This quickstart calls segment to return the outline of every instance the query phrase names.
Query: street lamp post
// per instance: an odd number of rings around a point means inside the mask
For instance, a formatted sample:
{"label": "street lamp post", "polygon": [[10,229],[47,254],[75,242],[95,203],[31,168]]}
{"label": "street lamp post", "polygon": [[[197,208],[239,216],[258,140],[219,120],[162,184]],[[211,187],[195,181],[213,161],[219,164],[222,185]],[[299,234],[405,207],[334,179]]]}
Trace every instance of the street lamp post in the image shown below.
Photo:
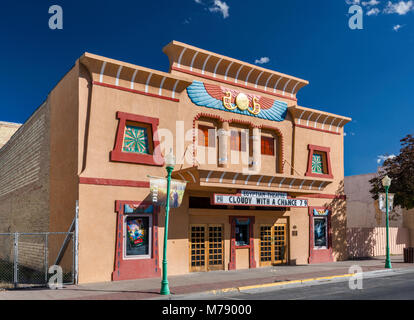
{"label": "street lamp post", "polygon": [[386,193],[386,257],[385,268],[389,268],[390,269],[392,268],[390,256],[389,239],[389,214],[388,195],[388,191],[391,184],[391,178],[389,178],[387,174],[382,180],[382,183],[385,189]]}
{"label": "street lamp post", "polygon": [[166,168],[168,176],[167,177],[167,193],[165,213],[164,239],[163,258],[163,262],[161,287],[160,294],[163,295],[170,295],[169,284],[167,277],[167,251],[168,229],[169,213],[170,205],[169,207],[170,199],[170,193],[171,175],[174,168],[175,162],[175,158],[171,151],[165,158]]}

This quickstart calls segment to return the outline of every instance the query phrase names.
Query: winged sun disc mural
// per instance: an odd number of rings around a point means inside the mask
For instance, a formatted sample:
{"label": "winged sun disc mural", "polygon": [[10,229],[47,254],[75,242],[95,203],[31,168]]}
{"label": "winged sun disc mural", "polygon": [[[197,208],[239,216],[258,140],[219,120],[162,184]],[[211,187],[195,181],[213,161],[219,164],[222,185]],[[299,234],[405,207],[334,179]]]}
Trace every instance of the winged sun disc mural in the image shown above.
{"label": "winged sun disc mural", "polygon": [[287,112],[287,103],[282,101],[272,99],[257,95],[249,94],[245,94],[237,90],[227,88],[217,85],[209,84],[198,81],[195,81],[186,89],[189,97],[193,103],[199,106],[221,110],[264,119],[274,121],[282,121],[285,119]]}

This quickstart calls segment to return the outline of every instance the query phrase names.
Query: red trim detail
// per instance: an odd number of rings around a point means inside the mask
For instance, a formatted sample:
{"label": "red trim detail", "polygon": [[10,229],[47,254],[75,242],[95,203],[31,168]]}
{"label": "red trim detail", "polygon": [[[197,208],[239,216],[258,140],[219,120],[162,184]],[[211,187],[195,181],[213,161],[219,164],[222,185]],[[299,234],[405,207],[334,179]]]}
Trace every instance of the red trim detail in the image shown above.
{"label": "red trim detail", "polygon": [[[327,207],[309,207],[308,213],[309,217],[309,260],[308,258],[309,264],[318,263],[333,262],[332,241],[332,235],[331,218],[332,212],[331,208]],[[328,237],[328,247],[325,249],[314,249],[314,223],[313,219],[314,217],[313,213],[313,209],[319,209],[330,210],[327,217],[328,231],[327,229]]]}
{"label": "red trim detail", "polygon": [[[110,160],[115,161],[131,163],[144,164],[158,166],[164,166],[164,160],[160,148],[160,143],[157,130],[158,130],[159,119],[151,117],[127,113],[118,111],[116,115],[119,120],[118,128],[116,138],[115,146],[114,150],[110,153]],[[134,121],[143,123],[151,125],[152,132],[153,138],[153,155],[141,154],[122,152],[122,147],[124,135],[125,125],[126,127],[126,121]]]}
{"label": "red trim detail", "polygon": [[179,99],[169,97],[155,94],[142,91],[114,85],[104,83],[95,81],[93,81],[93,84],[96,85],[110,88],[119,90],[148,96],[162,99],[169,100],[175,102],[179,102]]}
{"label": "red trim detail", "polygon": [[[330,156],[330,149],[329,147],[325,147],[313,145],[309,144],[308,147],[309,151],[308,166],[307,173],[306,171],[305,176],[315,177],[318,178],[322,178],[333,179],[332,169],[331,165]],[[328,172],[327,174],[321,174],[313,173],[312,170],[312,160],[314,151],[326,152],[327,173]]]}
{"label": "red trim detail", "polygon": [[316,128],[308,126],[297,124],[295,124],[295,126],[308,129],[319,131],[323,132],[328,133],[339,135],[341,135],[341,133],[339,132],[331,131],[318,128]]}
{"label": "red trim detail", "polygon": [[247,86],[239,83],[235,83],[230,81],[218,78],[215,78],[210,76],[195,72],[180,68],[174,67],[174,66],[170,69],[177,71],[204,78],[211,80],[228,84],[234,86],[239,87],[250,90],[263,93],[294,101],[297,101],[297,99],[286,96],[279,94],[267,91],[253,87]]}
{"label": "red trim detail", "polygon": [[121,186],[130,187],[145,188],[149,188],[151,184],[147,181],[122,180],[115,179],[93,178],[83,177],[79,177],[79,183],[82,184],[100,185],[111,186]]}
{"label": "red trim detail", "polygon": [[112,280],[114,281],[135,279],[160,277],[161,273],[160,268],[158,264],[159,260],[158,239],[158,215],[159,209],[157,206],[153,206],[154,209],[152,215],[152,250],[150,259],[123,259],[123,248],[124,230],[123,226],[124,210],[124,205],[127,204],[137,205],[145,207],[152,205],[152,202],[130,201],[116,201],[117,222],[115,256],[115,261],[114,270],[112,274]]}
{"label": "red trim detail", "polygon": [[[254,256],[254,230],[253,226],[255,222],[255,216],[229,216],[229,222],[231,226],[230,252],[230,260],[228,266],[228,270],[232,270],[236,269],[236,254],[235,250],[241,248],[249,248],[249,268],[256,268],[256,262]],[[249,245],[241,246],[236,246],[235,239],[235,229],[236,219],[250,219],[249,228]]]}

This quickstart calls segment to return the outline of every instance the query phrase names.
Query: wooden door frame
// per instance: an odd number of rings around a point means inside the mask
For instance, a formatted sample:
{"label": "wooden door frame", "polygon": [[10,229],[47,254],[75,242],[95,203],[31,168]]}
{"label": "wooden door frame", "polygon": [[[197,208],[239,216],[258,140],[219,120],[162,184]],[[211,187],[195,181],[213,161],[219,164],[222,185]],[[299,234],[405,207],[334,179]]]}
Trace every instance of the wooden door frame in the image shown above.
{"label": "wooden door frame", "polygon": [[[210,267],[209,252],[207,252],[207,256],[208,256],[206,260],[207,262],[207,271],[222,270],[224,270],[225,263],[224,262],[224,253],[225,255],[224,246],[224,224],[207,224],[206,232],[209,232],[208,228],[209,229],[211,227],[221,227],[222,232],[221,245],[222,264],[221,265],[217,265],[211,266]],[[208,251],[210,242],[209,241],[209,236],[207,236],[206,239],[207,246],[206,247]]]}
{"label": "wooden door frame", "polygon": [[[224,247],[225,249],[224,238],[224,224],[215,224],[199,223],[189,224],[188,238],[189,248],[189,272],[204,272],[218,270],[224,270],[225,262],[225,254]],[[191,255],[192,236],[191,235],[192,230],[190,229],[193,227],[204,227],[204,243],[205,257],[204,259],[205,263],[204,268],[200,267],[193,267],[198,269],[197,270],[193,270]],[[209,231],[209,227],[213,227],[215,226],[220,226],[222,229],[222,242],[221,240],[222,245],[221,250],[222,248],[222,265],[211,268],[209,265],[209,237],[208,233]]]}
{"label": "wooden door frame", "polygon": [[[269,266],[281,264],[288,264],[289,239],[288,238],[289,233],[287,232],[288,224],[286,221],[285,223],[281,223],[267,224],[260,224],[259,227],[259,235],[262,226],[270,226],[271,228],[271,261],[269,262],[262,262],[261,259],[262,246],[261,245],[261,236],[260,234],[259,243],[259,260],[260,266]],[[274,248],[275,244],[274,234],[275,230],[275,226],[284,226],[284,238],[285,246],[284,259],[282,260],[275,260]]]}
{"label": "wooden door frame", "polygon": [[[287,229],[288,224],[286,223],[275,223],[272,228],[272,242],[276,241],[274,239],[275,226],[284,226],[284,247],[285,245],[284,259],[282,260],[277,260],[276,262],[274,255],[274,249],[273,247],[272,256],[272,263],[273,265],[282,264],[287,264],[288,262],[288,255],[289,245]],[[274,242],[273,245],[274,247]]]}
{"label": "wooden door frame", "polygon": [[[260,224],[259,227],[259,237],[260,235],[259,242],[259,264],[261,267],[272,266],[272,264],[274,252],[272,249],[273,237],[273,225],[271,224]],[[270,227],[270,237],[271,245],[270,243],[271,251],[271,257],[270,261],[266,261],[266,262],[261,261],[261,255],[262,251],[261,240],[262,242],[261,235],[261,227],[263,226]]]}
{"label": "wooden door frame", "polygon": [[205,259],[204,257],[205,264],[204,262],[204,267],[193,267],[192,264],[192,252],[191,254],[192,248],[192,237],[191,235],[192,231],[192,227],[204,227],[204,249],[206,252],[206,234],[207,224],[201,224],[197,223],[195,224],[190,224],[189,227],[188,240],[189,238],[189,272],[203,272],[207,271],[207,264],[206,253],[204,253]]}

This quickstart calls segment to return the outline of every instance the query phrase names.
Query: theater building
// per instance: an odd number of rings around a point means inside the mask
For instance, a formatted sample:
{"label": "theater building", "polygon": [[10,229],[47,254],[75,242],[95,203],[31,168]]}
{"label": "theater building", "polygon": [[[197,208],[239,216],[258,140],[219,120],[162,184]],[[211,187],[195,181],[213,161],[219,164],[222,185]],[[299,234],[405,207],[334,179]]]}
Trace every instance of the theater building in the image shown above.
{"label": "theater building", "polygon": [[[73,67],[55,87],[41,106],[0,152],[0,159],[17,148],[18,141],[42,127],[42,161],[37,163],[42,179],[27,181],[25,187],[11,185],[0,195],[21,204],[18,210],[25,209],[24,199],[31,192],[43,191],[38,211],[32,206],[32,215],[48,213],[45,225],[50,231],[66,231],[73,220],[76,200],[79,200],[79,283],[158,277],[161,273],[165,210],[153,204],[150,192],[150,176],[166,177],[164,157],[171,150],[177,159],[172,178],[188,181],[181,206],[170,210],[168,246],[168,275],[185,274],[191,272],[253,268],[282,264],[294,265],[335,261],[346,258],[346,217],[343,190],[344,168],[343,128],[350,118],[298,105],[297,94],[307,81],[172,40],[163,50],[170,60],[170,69],[167,73],[87,53],[80,57]],[[12,206],[8,206],[8,214],[17,215]],[[39,184],[38,188],[29,188],[30,182]],[[141,236],[134,242],[134,232]]]}

